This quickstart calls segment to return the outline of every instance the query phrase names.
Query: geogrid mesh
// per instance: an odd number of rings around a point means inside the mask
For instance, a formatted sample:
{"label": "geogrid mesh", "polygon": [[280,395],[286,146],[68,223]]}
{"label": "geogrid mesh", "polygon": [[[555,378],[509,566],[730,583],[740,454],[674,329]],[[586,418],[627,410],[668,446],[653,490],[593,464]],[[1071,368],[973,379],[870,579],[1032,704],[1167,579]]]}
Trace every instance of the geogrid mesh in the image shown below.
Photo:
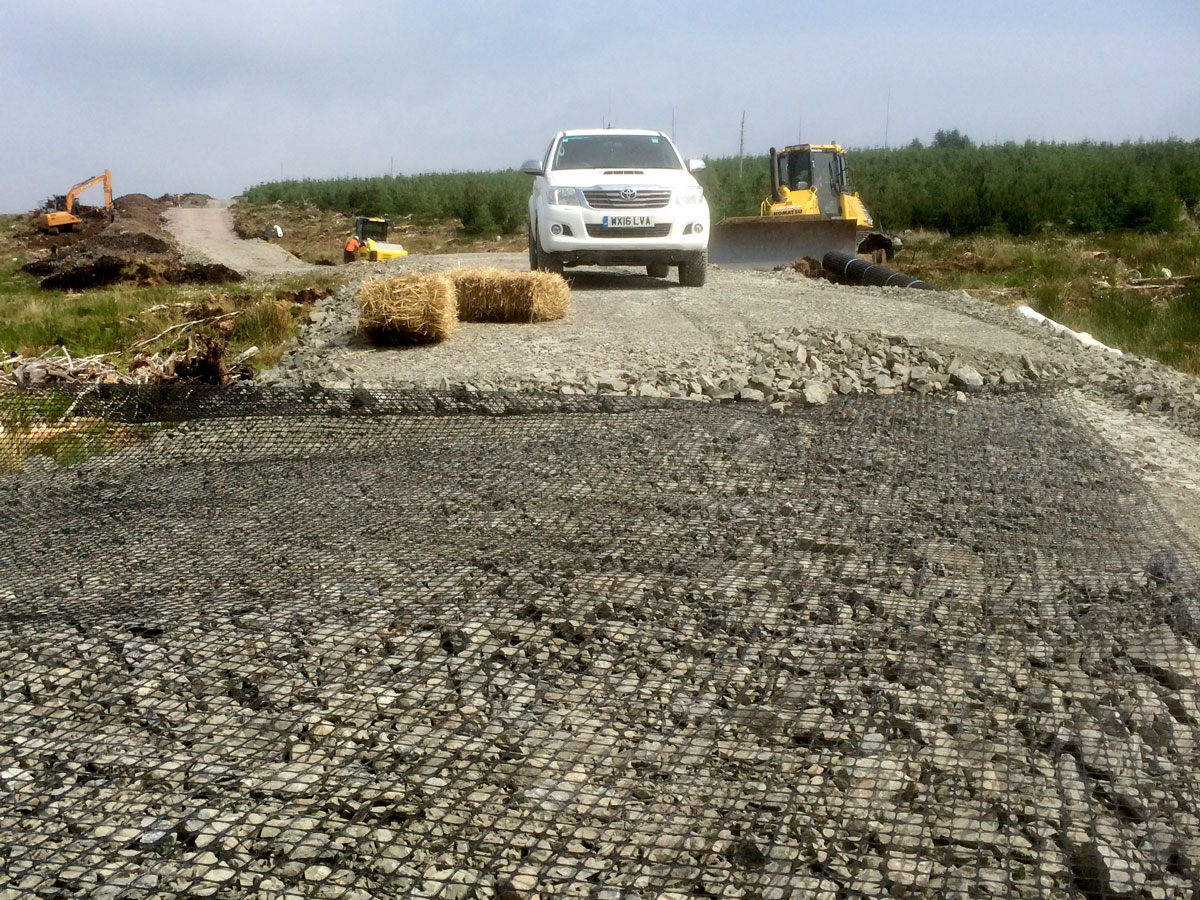
{"label": "geogrid mesh", "polygon": [[1067,897],[1196,898],[1200,865],[1200,698],[1195,556],[1098,437],[1078,426],[1055,391],[976,396],[965,405],[904,395],[773,416],[750,409],[608,399],[309,391],[209,392],[154,388],[18,394],[0,398],[0,472],[36,451],[73,464],[59,468],[36,456],[0,482],[0,897],[642,898]]}

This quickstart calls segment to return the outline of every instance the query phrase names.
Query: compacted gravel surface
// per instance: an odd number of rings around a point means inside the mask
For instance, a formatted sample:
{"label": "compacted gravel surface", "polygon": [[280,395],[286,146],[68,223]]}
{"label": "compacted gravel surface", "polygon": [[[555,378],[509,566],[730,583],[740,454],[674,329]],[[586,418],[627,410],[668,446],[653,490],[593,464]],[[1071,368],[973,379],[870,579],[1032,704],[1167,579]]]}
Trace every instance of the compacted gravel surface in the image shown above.
{"label": "compacted gravel surface", "polygon": [[185,249],[190,258],[203,261],[220,263],[245,276],[276,276],[306,272],[312,267],[279,246],[263,240],[244,240],[239,238],[234,231],[230,199],[210,199],[204,207],[179,207],[166,210],[163,215],[167,229]]}
{"label": "compacted gravel surface", "polygon": [[[713,270],[704,288],[682,288],[672,279],[652,279],[633,269],[581,269],[571,274],[572,309],[568,319],[529,327],[464,323],[458,335],[440,345],[371,351],[357,331],[356,285],[322,303],[298,349],[281,364],[277,375],[284,381],[299,378],[389,384],[407,382],[435,386],[444,380],[483,386],[560,383],[606,373],[634,380],[651,373],[715,372],[732,360],[741,361],[754,337],[794,326],[908,336],[940,349],[968,348],[990,360],[1004,358],[1018,367],[1021,353],[1038,354],[1043,348],[1037,332],[1023,334],[921,300],[920,293],[835,285],[794,274]],[[528,267],[522,256],[510,254],[463,254],[452,256],[419,258],[367,269],[366,274],[488,266],[518,269]]]}
{"label": "compacted gravel surface", "polygon": [[[37,456],[0,480],[0,898],[447,898],[661,900],[696,898],[1196,898],[1200,872],[1200,610],[1197,568],[1200,394],[1195,380],[1145,360],[1097,353],[964,295],[837,287],[794,274],[713,272],[705,289],[685,289],[629,271],[577,273],[570,318],[546,325],[470,325],[437,347],[374,350],[356,335],[354,285],[321,304],[297,346],[261,384],[214,395],[172,387],[9,397],[9,425],[69,406],[111,452],[62,469]],[[502,263],[521,268],[523,258],[490,256],[410,261],[390,271]]]}
{"label": "compacted gravel surface", "polygon": [[[572,308],[566,320],[532,325],[463,323],[460,332],[442,344],[393,348],[371,346],[357,328],[357,283],[321,302],[297,344],[262,381],[267,384],[463,389],[470,391],[514,390],[563,394],[679,398],[709,403],[751,403],[775,409],[825,404],[832,399],[907,393],[968,397],[974,392],[1008,386],[1066,383],[1077,390],[1065,396],[1064,411],[1099,429],[1186,530],[1200,541],[1200,381],[1150,360],[1091,349],[1024,318],[1014,309],[974,299],[964,293],[837,285],[793,272],[729,271],[713,267],[705,288],[682,288],[672,279],[651,279],[638,270],[582,268],[571,272]],[[413,258],[384,265],[355,264],[363,278],[407,272],[476,267],[527,268],[525,256],[511,254],[464,254]]]}
{"label": "compacted gravel surface", "polygon": [[[0,896],[173,897],[886,897],[1190,897],[1200,875],[1200,634],[1193,549],[1099,436],[1060,413],[1061,397],[1038,390],[978,395],[965,404],[934,396],[871,397],[773,416],[749,405],[699,405],[657,400],[399,394],[312,390],[240,393],[194,405],[198,417],[130,449],[63,470],[38,464],[2,483],[3,641],[0,645]],[[165,404],[163,393],[117,396]]]}

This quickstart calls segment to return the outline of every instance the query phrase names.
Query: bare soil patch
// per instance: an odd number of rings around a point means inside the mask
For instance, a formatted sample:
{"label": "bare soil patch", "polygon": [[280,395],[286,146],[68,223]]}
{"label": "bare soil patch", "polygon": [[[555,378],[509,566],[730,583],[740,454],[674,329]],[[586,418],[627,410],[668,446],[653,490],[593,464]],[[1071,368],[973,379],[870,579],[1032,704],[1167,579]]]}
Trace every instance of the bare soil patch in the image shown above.
{"label": "bare soil patch", "polygon": [[[43,234],[37,226],[38,212],[29,213],[27,232],[16,239],[33,258],[23,269],[42,278],[41,285],[50,289],[75,290],[121,283],[148,284],[175,283],[215,283],[240,280],[240,273],[220,264],[186,261],[177,243],[164,232],[161,222],[164,212],[183,202],[172,194],[153,199],[145,194],[134,193],[115,198],[113,211],[92,207],[76,207],[76,213],[84,220],[79,231],[55,235]],[[190,205],[208,201],[199,195],[186,195]]]}
{"label": "bare soil patch", "polygon": [[[261,238],[267,225],[278,225],[284,232],[280,245],[301,259],[317,265],[341,265],[343,245],[354,229],[355,216],[308,207],[298,209],[277,205],[255,205],[238,202],[233,208],[235,231],[244,239]],[[490,252],[523,253],[528,245],[523,230],[520,234],[479,236],[461,235],[456,221],[417,222],[398,216],[394,220],[390,240],[401,244],[414,256],[468,252]]]}

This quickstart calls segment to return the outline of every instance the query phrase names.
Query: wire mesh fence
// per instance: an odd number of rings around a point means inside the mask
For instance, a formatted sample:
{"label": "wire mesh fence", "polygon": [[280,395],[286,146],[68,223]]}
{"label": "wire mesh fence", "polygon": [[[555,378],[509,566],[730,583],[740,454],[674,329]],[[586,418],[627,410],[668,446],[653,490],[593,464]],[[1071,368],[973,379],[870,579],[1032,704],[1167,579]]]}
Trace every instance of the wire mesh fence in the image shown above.
{"label": "wire mesh fence", "polygon": [[1054,390],[974,397],[967,405],[905,395],[787,414],[632,399],[367,392],[108,388],[4,395],[0,405],[0,897],[640,898],[1071,897],[1195,898],[1200,877],[1200,623],[1194,553],[1105,445],[1068,415]]}

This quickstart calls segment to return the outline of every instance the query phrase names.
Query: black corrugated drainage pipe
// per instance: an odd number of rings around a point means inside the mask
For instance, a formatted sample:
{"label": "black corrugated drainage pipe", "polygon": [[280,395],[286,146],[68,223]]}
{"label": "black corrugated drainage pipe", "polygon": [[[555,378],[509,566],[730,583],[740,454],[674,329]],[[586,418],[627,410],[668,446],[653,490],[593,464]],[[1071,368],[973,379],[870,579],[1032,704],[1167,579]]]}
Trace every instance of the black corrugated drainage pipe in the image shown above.
{"label": "black corrugated drainage pipe", "polygon": [[932,285],[908,275],[862,259],[855,255],[837,251],[829,251],[823,255],[822,264],[825,269],[851,283],[880,286],[895,286],[919,289],[936,290]]}

